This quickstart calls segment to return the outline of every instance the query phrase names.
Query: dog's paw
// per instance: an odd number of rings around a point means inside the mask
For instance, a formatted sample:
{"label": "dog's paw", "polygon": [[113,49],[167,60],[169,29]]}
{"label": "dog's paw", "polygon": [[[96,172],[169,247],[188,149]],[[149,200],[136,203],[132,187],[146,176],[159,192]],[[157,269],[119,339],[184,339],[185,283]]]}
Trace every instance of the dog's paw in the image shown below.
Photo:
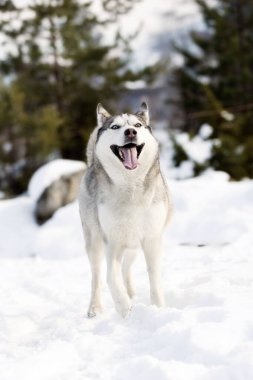
{"label": "dog's paw", "polygon": [[124,318],[126,318],[129,314],[130,313],[132,308],[132,305],[129,299],[127,302],[121,303],[123,302],[119,303],[116,303],[116,309],[119,314]]}
{"label": "dog's paw", "polygon": [[125,309],[121,308],[120,310],[118,309],[119,314],[124,318],[126,318],[130,313],[132,309],[132,306],[128,307],[130,308],[123,308]]}
{"label": "dog's paw", "polygon": [[151,303],[160,308],[166,307],[166,304],[163,294],[157,293],[153,294],[151,294]]}
{"label": "dog's paw", "polygon": [[88,318],[93,318],[97,316],[97,315],[102,313],[102,307],[99,305],[100,306],[96,305],[97,306],[91,305],[88,310],[87,315]]}
{"label": "dog's paw", "polygon": [[134,298],[134,297],[136,293],[134,288],[132,287],[134,286],[128,286],[127,289],[128,297],[129,295],[130,299]]}

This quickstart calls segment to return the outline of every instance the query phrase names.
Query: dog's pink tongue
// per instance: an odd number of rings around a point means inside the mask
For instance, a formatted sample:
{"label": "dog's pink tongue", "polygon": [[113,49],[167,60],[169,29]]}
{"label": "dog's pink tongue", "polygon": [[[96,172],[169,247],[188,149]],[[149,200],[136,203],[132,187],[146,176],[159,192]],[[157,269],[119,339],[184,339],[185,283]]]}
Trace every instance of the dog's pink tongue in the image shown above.
{"label": "dog's pink tongue", "polygon": [[136,168],[138,165],[137,153],[137,149],[136,147],[132,147],[130,148],[121,148],[123,152],[124,156],[123,165],[124,163],[125,168],[132,170]]}

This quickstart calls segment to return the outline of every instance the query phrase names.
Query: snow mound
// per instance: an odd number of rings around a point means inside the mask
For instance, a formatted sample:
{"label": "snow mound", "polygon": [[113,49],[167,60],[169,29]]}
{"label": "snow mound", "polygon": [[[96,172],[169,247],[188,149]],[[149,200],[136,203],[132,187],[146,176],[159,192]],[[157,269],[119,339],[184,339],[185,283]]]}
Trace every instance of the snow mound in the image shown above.
{"label": "snow mound", "polygon": [[64,259],[71,258],[83,255],[83,233],[82,231],[77,201],[75,201],[57,210],[51,219],[50,219],[38,229],[36,236],[35,247],[36,253],[39,257],[51,259]]}
{"label": "snow mound", "polygon": [[28,186],[28,192],[29,196],[33,198],[34,201],[38,200],[38,199],[43,192],[50,184],[64,175],[68,175],[81,170],[84,170],[86,166],[84,162],[64,159],[58,159],[48,163],[44,165],[36,171],[32,177]]}
{"label": "snow mound", "polygon": [[0,257],[28,257],[34,255],[34,240],[37,229],[33,216],[33,212],[34,206],[32,200],[27,197],[23,196],[15,199],[0,201]]}
{"label": "snow mound", "polygon": [[244,234],[250,234],[252,230],[253,220],[253,181],[233,182],[228,181],[228,175],[223,172],[215,172],[210,170],[200,177],[181,181],[170,181],[171,189],[173,195],[175,212],[170,231],[170,236],[176,239],[179,244],[204,245],[218,245],[229,244],[236,241]]}

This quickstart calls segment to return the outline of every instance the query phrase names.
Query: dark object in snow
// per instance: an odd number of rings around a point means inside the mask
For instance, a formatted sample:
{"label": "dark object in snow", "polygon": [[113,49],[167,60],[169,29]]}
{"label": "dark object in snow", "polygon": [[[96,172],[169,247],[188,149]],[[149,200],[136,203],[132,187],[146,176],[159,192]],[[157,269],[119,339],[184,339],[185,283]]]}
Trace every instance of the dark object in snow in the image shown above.
{"label": "dark object in snow", "polygon": [[80,183],[82,177],[84,172],[83,170],[79,170],[79,171],[66,175],[61,176],[60,178],[52,182],[43,192],[37,201],[35,207],[35,217],[38,224],[42,224],[48,220],[59,208],[68,204],[76,199]]}

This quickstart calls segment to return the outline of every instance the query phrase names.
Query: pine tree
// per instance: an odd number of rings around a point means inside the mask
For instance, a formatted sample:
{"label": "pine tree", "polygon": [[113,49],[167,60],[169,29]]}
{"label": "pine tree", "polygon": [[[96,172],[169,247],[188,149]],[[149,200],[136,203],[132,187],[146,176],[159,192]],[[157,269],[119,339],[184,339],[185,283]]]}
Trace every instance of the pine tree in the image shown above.
{"label": "pine tree", "polygon": [[[15,1],[5,0],[0,3],[0,35],[3,47],[11,47],[0,61],[0,74],[10,82],[5,89],[9,95],[14,91],[22,100],[21,109],[26,117],[19,118],[17,128],[17,120],[7,123],[3,111],[0,129],[2,136],[6,135],[6,128],[18,129],[23,138],[22,149],[17,147],[13,143],[13,148],[18,149],[20,154],[14,153],[20,158],[25,160],[26,171],[31,174],[37,166],[47,159],[48,154],[57,150],[63,158],[84,159],[84,149],[91,130],[95,124],[95,109],[98,102],[103,99],[112,100],[128,80],[132,81],[150,76],[152,70],[147,69],[142,72],[134,72],[129,69],[130,46],[131,36],[125,40],[118,31],[113,42],[105,44],[103,40],[103,32],[107,26],[116,20],[119,15],[130,10],[137,0],[101,0],[100,4],[103,10],[100,17],[93,9],[92,1],[62,0],[35,1],[25,8],[19,8],[15,6]],[[23,148],[26,153],[20,153]],[[14,111],[15,107],[11,101]]]}
{"label": "pine tree", "polygon": [[183,101],[187,120],[186,127],[195,133],[204,122],[209,123],[214,128],[213,138],[217,139],[214,145],[213,152],[210,163],[215,169],[227,171],[235,180],[245,177],[253,177],[253,48],[253,3],[249,0],[218,0],[215,6],[210,6],[206,0],[196,0],[202,14],[207,29],[203,32],[192,31],[191,37],[194,48],[178,48],[184,59],[183,67],[178,71],[181,85]]}
{"label": "pine tree", "polygon": [[26,110],[25,103],[25,97],[16,84],[7,85],[0,84],[0,181],[2,190],[8,189],[11,194],[16,194],[22,192],[26,187],[28,181],[34,169],[40,165],[55,149],[59,148],[57,135],[58,128],[62,122],[56,109],[53,105],[44,106],[37,110],[37,113],[31,113]]}

